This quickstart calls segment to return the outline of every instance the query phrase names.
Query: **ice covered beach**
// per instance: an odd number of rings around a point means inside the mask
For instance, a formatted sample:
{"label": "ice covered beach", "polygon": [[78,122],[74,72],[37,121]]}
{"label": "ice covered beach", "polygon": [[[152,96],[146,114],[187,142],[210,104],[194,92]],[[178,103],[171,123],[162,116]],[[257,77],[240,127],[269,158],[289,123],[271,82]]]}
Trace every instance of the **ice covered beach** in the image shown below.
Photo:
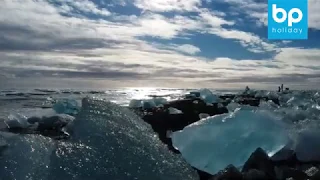
{"label": "ice covered beach", "polygon": [[[320,151],[320,136],[318,124],[320,112],[320,95],[316,92],[289,91],[280,93],[265,91],[249,91],[230,94],[216,93],[206,89],[202,89],[176,95],[160,95],[149,97],[140,97],[128,102],[129,108],[120,106],[110,102],[108,98],[85,98],[80,101],[55,101],[54,97],[47,98],[46,101],[52,101],[52,106],[44,106],[55,111],[50,115],[35,117],[31,114],[26,116],[14,114],[5,119],[6,127],[1,130],[1,164],[0,175],[2,179],[136,179],[197,179],[319,179]],[[2,98],[15,97],[25,98],[24,95],[10,92]],[[44,94],[70,94],[61,92],[45,91]]]}

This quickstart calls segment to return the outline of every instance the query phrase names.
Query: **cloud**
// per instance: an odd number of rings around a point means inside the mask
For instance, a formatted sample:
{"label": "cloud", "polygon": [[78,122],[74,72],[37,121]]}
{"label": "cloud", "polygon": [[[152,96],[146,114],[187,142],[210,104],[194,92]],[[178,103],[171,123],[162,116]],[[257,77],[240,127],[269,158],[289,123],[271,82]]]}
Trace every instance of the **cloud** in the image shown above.
{"label": "cloud", "polygon": [[[240,30],[236,28],[236,22],[228,19],[228,13],[208,9],[201,6],[201,1],[192,0],[186,1],[134,1],[135,5],[146,12],[128,15],[118,14],[102,8],[90,1],[82,1],[60,0],[58,4],[51,1],[12,1],[6,0],[0,7],[0,56],[0,70],[2,78],[33,76],[68,78],[99,78],[124,81],[149,83],[178,82],[203,86],[211,84],[223,86],[229,83],[263,82],[267,83],[285,80],[293,83],[289,76],[296,77],[297,82],[307,82],[314,83],[318,81],[316,77],[319,73],[320,67],[318,59],[320,59],[319,48],[308,49],[292,47],[283,48],[277,43],[271,43],[254,33]],[[228,58],[228,54],[213,59],[203,56],[206,52],[191,40],[198,33],[215,35],[223,40],[232,40],[244,47],[249,51],[262,54],[269,52],[276,52],[274,57],[260,60],[252,59],[239,60]],[[256,12],[261,8],[259,4],[253,4],[248,7]],[[85,13],[96,14],[100,18],[93,18]],[[227,0],[228,3],[236,3],[240,1]],[[167,15],[168,11],[174,14]],[[191,11],[193,14],[184,14]],[[147,40],[153,38],[157,41]]]}
{"label": "cloud", "polygon": [[134,5],[141,9],[146,10],[157,12],[165,12],[174,11],[183,12],[187,11],[188,12],[193,11],[197,11],[198,8],[197,7],[201,5],[201,0],[156,0],[151,0],[153,1],[147,0],[134,0]]}
{"label": "cloud", "polygon": [[[98,8],[96,4],[91,1],[87,0],[80,0],[76,1],[72,0],[56,0],[61,3],[62,3],[62,5],[61,7],[65,13],[70,12],[74,9],[73,8],[76,9],[79,11],[86,13],[90,13],[103,16],[110,16],[111,14],[112,13],[105,8]],[[54,2],[56,1],[50,0],[50,2]],[[68,3],[69,5],[69,6],[67,5]],[[70,6],[74,7],[72,8]]]}
{"label": "cloud", "polygon": [[282,48],[280,53],[275,56],[275,60],[276,60],[287,63],[293,65],[304,65],[304,66],[308,65],[311,67],[320,67],[320,49],[318,48],[304,49],[306,48]]}
{"label": "cloud", "polygon": [[316,0],[308,0],[308,7],[309,15],[308,13],[309,21],[309,28],[313,28],[319,30],[320,30],[320,1]]}
{"label": "cloud", "polygon": [[[240,1],[236,0],[219,0],[222,2],[227,3],[233,6],[232,10],[237,12],[246,14],[249,17],[255,20],[256,24],[256,25],[260,26],[262,25],[267,26],[268,24],[268,2],[265,0],[260,1],[258,0],[244,0]],[[309,28],[314,28],[312,29],[320,30],[320,1],[316,0],[308,0],[308,16]]]}
{"label": "cloud", "polygon": [[211,26],[212,27],[221,28],[222,25],[233,25],[236,23],[233,21],[228,21],[222,18],[221,16],[225,15],[220,13],[222,12],[211,12],[207,9],[201,9],[200,13],[199,15],[201,20],[205,22],[206,24]]}
{"label": "cloud", "polygon": [[231,26],[235,24],[235,22],[233,21],[228,21],[222,18],[224,16],[222,15],[214,12],[210,12],[206,9],[203,9],[200,14],[200,20],[204,22],[203,23],[207,25],[207,28],[203,30],[207,33],[213,34],[222,38],[226,39],[230,39],[234,40],[239,41],[241,45],[245,47],[250,51],[256,53],[264,53],[270,51],[276,51],[277,46],[274,44],[269,43],[264,41],[263,39],[256,35],[252,33],[239,30],[230,28],[223,28],[223,26]]}
{"label": "cloud", "polygon": [[187,44],[183,44],[185,45],[180,45],[176,47],[177,51],[183,52],[184,53],[191,54],[193,55],[198,53],[202,51],[197,47],[193,45]]}

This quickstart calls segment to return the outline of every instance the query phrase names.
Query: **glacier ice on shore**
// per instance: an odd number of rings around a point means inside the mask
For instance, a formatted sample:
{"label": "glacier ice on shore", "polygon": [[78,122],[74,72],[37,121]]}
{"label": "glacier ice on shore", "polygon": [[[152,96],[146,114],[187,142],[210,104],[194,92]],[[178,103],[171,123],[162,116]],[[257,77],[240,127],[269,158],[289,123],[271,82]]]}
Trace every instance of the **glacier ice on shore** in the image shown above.
{"label": "glacier ice on shore", "polygon": [[175,108],[170,107],[169,109],[168,107],[169,114],[182,114],[184,113],[180,110]]}
{"label": "glacier ice on shore", "polygon": [[61,100],[57,102],[53,105],[53,109],[59,114],[62,114],[75,115],[79,112],[81,107],[77,101],[72,99],[64,99],[66,100]]}
{"label": "glacier ice on shore", "polygon": [[197,168],[212,174],[216,173],[230,164],[241,167],[253,152],[259,147],[263,149],[271,155],[286,145],[289,140],[287,133],[284,126],[280,120],[281,118],[274,115],[269,111],[263,110],[251,110],[247,108],[242,109],[238,107],[234,112],[217,116],[210,117],[202,120],[187,127],[181,131],[174,132],[172,136],[173,145],[181,152],[183,157],[192,165]]}
{"label": "glacier ice on shore", "polygon": [[[198,174],[179,156],[168,151],[166,146],[162,144],[149,125],[147,124],[138,116],[129,110],[112,103],[98,100],[88,99],[84,99],[82,109],[74,121],[68,132],[73,137],[67,141],[57,141],[50,138],[35,134],[14,134],[6,132],[0,132],[0,154],[3,151],[1,155],[0,168],[1,179],[16,179],[51,180],[58,179],[62,180],[77,179],[130,179],[149,180],[151,176],[158,180],[178,179],[191,180],[199,180]],[[55,123],[48,119],[46,123],[50,124]]]}
{"label": "glacier ice on shore", "polygon": [[25,116],[20,114],[12,114],[10,115],[9,115],[7,120],[4,121],[4,122],[7,126],[9,128],[22,128],[22,129],[26,128],[30,125],[27,120],[29,119]]}
{"label": "glacier ice on shore", "polygon": [[164,98],[154,98],[150,99],[144,99],[140,100],[134,99],[130,101],[129,106],[129,107],[134,108],[153,109],[152,108],[161,106],[162,105],[166,104],[168,103],[166,99]]}
{"label": "glacier ice on shore", "polygon": [[[218,96],[214,94],[208,89],[204,88],[205,89],[200,89],[199,92],[200,98],[204,100],[207,103],[216,103],[220,102],[220,100]],[[195,93],[194,91],[193,93]]]}

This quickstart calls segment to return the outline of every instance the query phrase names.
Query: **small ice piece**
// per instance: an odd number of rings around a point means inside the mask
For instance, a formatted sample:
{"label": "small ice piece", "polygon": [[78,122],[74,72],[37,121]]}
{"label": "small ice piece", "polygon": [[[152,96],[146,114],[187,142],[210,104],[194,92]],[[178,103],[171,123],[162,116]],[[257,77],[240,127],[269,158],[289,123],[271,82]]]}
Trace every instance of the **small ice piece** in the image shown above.
{"label": "small ice piece", "polygon": [[259,106],[260,108],[261,109],[270,110],[272,111],[279,108],[279,106],[272,101],[270,99],[269,101],[265,102],[267,101],[261,101]]}
{"label": "small ice piece", "polygon": [[44,117],[37,123],[39,123],[38,128],[39,130],[54,129],[60,129],[60,128],[65,126],[69,123],[73,121],[75,118],[72,116],[65,114],[59,114],[54,116],[48,117]]}
{"label": "small ice piece", "polygon": [[257,98],[261,98],[266,96],[265,92],[261,90],[260,91],[256,91],[255,96]]}
{"label": "small ice piece", "polygon": [[266,94],[269,99],[278,99],[279,97],[279,95],[275,92],[271,91]]}
{"label": "small ice piece", "polygon": [[158,106],[163,105],[168,103],[166,99],[164,98],[153,98],[153,100],[156,106]]}
{"label": "small ice piece", "polygon": [[218,103],[218,108],[223,108],[225,106],[221,103]]}
{"label": "small ice piece", "polygon": [[188,94],[193,95],[196,97],[200,97],[200,92],[194,91],[193,91]]}
{"label": "small ice piece", "polygon": [[138,100],[134,99],[130,101],[129,106],[131,108],[141,108],[143,105],[142,100]]}
{"label": "small ice piece", "polygon": [[215,95],[208,89],[200,89],[200,98],[204,100],[207,103],[215,103],[219,102],[219,98]]}
{"label": "small ice piece", "polygon": [[180,110],[175,108],[170,107],[169,109],[168,107],[169,113],[170,114],[182,114],[184,113]]}
{"label": "small ice piece", "polygon": [[77,114],[80,110],[80,107],[77,101],[75,100],[69,99],[65,99],[67,100],[62,100],[58,101],[55,105],[54,103],[53,109],[59,114],[66,114],[73,115]]}
{"label": "small ice piece", "polygon": [[199,116],[200,119],[204,119],[210,117],[210,115],[206,113],[200,113]]}
{"label": "small ice piece", "polygon": [[47,97],[47,99],[46,100],[50,102],[54,102],[54,99],[51,97]]}
{"label": "small ice piece", "polygon": [[24,129],[28,127],[29,125],[28,121],[26,120],[29,119],[25,116],[20,114],[13,114],[9,115],[7,120],[4,121],[8,128],[20,128]]}
{"label": "small ice piece", "polygon": [[151,109],[155,107],[156,107],[156,106],[155,102],[151,99],[152,100],[143,100],[143,109]]}
{"label": "small ice piece", "polygon": [[191,99],[196,98],[196,96],[192,94],[186,94],[185,97],[187,99]]}
{"label": "small ice piece", "polygon": [[164,98],[154,98],[152,99],[148,99],[140,100],[134,99],[130,101],[129,106],[129,107],[134,108],[153,109],[152,108],[161,106],[165,104],[167,104],[167,100]]}
{"label": "small ice piece", "polygon": [[167,138],[171,138],[173,131],[171,130],[167,130],[166,132],[166,136]]}
{"label": "small ice piece", "polygon": [[241,107],[241,105],[237,103],[233,102],[232,102],[228,104],[227,107],[228,111],[232,112],[236,110],[236,109]]}
{"label": "small ice piece", "polygon": [[216,174],[219,170],[224,169],[227,165],[232,164],[238,167],[242,166],[254,151],[259,147],[265,150],[270,156],[275,152],[279,150],[285,146],[289,140],[284,124],[280,120],[281,118],[274,115],[269,111],[261,110],[237,109],[235,112],[211,117],[199,121],[186,127],[181,131],[174,132],[172,136],[172,140],[174,147],[180,151],[182,155],[192,166],[211,174]]}

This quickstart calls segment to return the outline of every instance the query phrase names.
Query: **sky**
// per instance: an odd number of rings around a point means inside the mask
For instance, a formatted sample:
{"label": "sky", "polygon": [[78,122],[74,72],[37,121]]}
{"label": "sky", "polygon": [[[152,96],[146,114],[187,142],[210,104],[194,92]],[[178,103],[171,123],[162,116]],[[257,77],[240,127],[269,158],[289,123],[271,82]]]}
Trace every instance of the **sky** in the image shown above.
{"label": "sky", "polygon": [[19,82],[34,84],[54,82],[54,86],[59,86],[59,82],[71,82],[96,83],[106,87],[177,87],[192,88],[196,87],[225,88],[242,88],[246,85],[256,88],[265,89],[276,89],[282,83],[289,87],[300,89],[320,89],[320,0],[309,0],[309,40],[267,40],[267,0],[86,0],[2,0],[0,8],[0,82]]}

